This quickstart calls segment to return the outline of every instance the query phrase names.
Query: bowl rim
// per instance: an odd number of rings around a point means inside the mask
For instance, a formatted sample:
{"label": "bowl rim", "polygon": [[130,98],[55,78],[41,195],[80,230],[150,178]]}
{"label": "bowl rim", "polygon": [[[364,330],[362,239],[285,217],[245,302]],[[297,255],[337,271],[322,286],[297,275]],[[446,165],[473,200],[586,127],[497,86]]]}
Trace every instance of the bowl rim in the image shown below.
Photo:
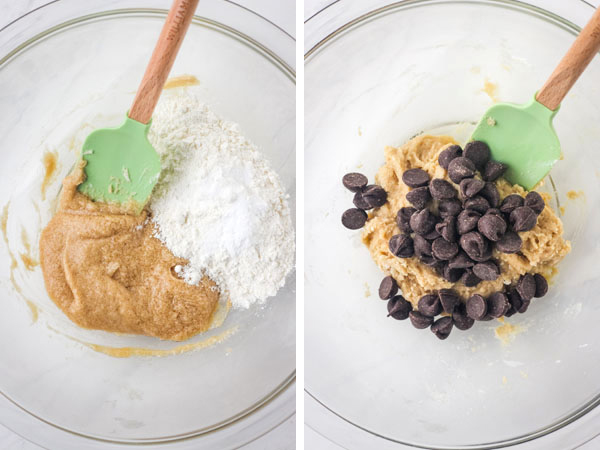
{"label": "bowl rim", "polygon": [[[129,439],[112,439],[83,433],[68,429],[36,415],[20,405],[0,389],[0,396],[33,419],[76,438],[81,438],[99,443],[133,446],[157,445],[170,446],[177,443],[198,440],[204,436],[211,435],[223,430],[239,428],[245,425],[247,429],[254,422],[264,420],[270,409],[281,413],[274,419],[264,421],[263,428],[249,433],[238,430],[239,436],[244,435],[244,441],[238,444],[245,445],[258,439],[292,417],[295,412],[295,397],[294,392],[296,376],[295,367],[273,390],[260,400],[231,417],[220,422],[201,429],[175,435],[157,438]],[[57,33],[64,31],[73,26],[84,25],[90,21],[99,20],[116,16],[166,17],[168,9],[152,7],[111,8],[111,3],[101,6],[106,9],[64,20],[22,41],[0,57],[0,69],[21,53],[40,41]],[[202,26],[221,33],[240,42],[268,60],[295,85],[296,81],[296,73],[294,68],[273,50],[249,35],[217,20],[195,14],[192,20],[193,25]],[[53,8],[67,4],[74,0],[52,0],[19,16],[0,29],[0,45],[2,37],[27,21],[46,13]],[[237,9],[239,12],[251,14],[282,39],[288,41],[295,48],[296,39],[281,27],[250,8],[229,0],[220,0],[221,7]],[[31,439],[4,421],[3,425],[23,438],[37,444],[42,444]],[[291,276],[296,277],[294,269]]]}
{"label": "bowl rim", "polygon": [[[518,0],[415,0],[381,1],[382,5],[365,11],[354,17],[335,23],[335,16],[341,8],[351,9],[350,0],[333,0],[305,20],[305,30],[310,26],[314,26],[316,37],[312,36],[314,44],[309,44],[310,32],[305,32],[307,47],[304,56],[305,66],[331,43],[357,27],[388,14],[414,8],[439,4],[474,4],[495,7],[503,7],[531,15],[557,26],[577,36],[581,30],[580,26],[544,7]],[[373,431],[354,422],[326,404],[308,389],[305,383],[304,390],[305,396],[314,408],[324,408],[326,413],[322,418],[331,425],[333,420],[341,420],[357,431],[366,433],[378,439],[403,446],[428,450],[471,450],[476,448],[482,450],[503,448],[534,441],[547,436],[572,424],[600,406],[600,394],[598,394],[573,411],[547,426],[524,435],[499,441],[485,443],[454,446],[434,446],[399,440]],[[311,429],[328,440],[335,442],[333,435],[323,434],[319,427],[307,416],[306,423]],[[591,8],[592,13],[596,8],[586,0],[572,0],[583,7]],[[600,435],[600,430],[596,430],[594,435],[578,443],[580,445]],[[330,426],[329,431],[336,428]]]}

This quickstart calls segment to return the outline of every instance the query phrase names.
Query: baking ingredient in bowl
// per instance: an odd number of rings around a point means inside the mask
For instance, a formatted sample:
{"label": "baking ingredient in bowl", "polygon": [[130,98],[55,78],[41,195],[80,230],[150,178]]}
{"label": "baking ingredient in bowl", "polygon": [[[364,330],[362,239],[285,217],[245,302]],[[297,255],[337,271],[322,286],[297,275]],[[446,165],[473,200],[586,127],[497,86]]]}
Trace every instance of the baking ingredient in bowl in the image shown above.
{"label": "baking ingredient in bowl", "polygon": [[222,293],[228,295],[234,307],[245,308],[276,294],[293,266],[295,253],[294,234],[286,195],[278,177],[256,147],[241,134],[238,125],[223,120],[194,96],[175,93],[163,96],[155,112],[149,138],[161,157],[163,170],[149,205],[157,230],[156,235],[175,255],[189,262],[175,267],[176,272],[191,285],[197,285],[205,274],[215,281]]}

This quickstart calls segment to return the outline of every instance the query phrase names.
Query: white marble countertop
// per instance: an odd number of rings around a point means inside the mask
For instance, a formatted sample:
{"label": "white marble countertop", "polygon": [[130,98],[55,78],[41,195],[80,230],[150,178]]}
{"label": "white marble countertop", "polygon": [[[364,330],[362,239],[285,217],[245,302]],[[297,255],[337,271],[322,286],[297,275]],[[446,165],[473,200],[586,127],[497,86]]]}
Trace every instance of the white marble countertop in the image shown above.
{"label": "white marble countertop", "polygon": [[[235,0],[235,2],[255,11],[281,27],[291,35],[295,37],[295,0],[279,0],[275,2],[270,0]],[[294,416],[275,429],[248,445],[243,447],[243,450],[292,450],[296,448],[296,418]],[[50,2],[46,0],[0,0],[0,29],[4,26],[28,12]],[[0,424],[0,450],[42,450],[42,447],[29,442]]]}

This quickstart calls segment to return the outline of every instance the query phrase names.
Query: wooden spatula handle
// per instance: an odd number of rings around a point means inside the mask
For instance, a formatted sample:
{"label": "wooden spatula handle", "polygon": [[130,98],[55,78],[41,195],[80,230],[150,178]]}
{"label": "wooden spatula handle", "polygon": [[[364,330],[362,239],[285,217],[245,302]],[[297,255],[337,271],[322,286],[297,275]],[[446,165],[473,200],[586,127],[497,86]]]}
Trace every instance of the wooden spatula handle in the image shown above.
{"label": "wooden spatula handle", "polygon": [[563,99],[579,77],[600,49],[600,7],[595,12],[553,72],[536,96],[536,100],[551,110],[557,109]]}
{"label": "wooden spatula handle", "polygon": [[129,112],[129,118],[145,124],[149,122],[182,42],[188,28],[191,22],[199,0],[174,0],[141,82]]}

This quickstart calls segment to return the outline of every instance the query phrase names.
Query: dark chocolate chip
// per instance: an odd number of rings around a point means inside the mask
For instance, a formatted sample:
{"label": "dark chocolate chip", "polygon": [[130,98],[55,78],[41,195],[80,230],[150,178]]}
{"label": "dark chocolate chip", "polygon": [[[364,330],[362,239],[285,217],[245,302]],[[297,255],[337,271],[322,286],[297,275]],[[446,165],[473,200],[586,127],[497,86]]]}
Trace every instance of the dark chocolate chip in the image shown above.
{"label": "dark chocolate chip", "polygon": [[431,331],[435,334],[438,339],[443,340],[447,338],[451,332],[453,327],[453,321],[452,317],[445,316],[438,319],[431,325]]}
{"label": "dark chocolate chip", "polygon": [[519,313],[525,313],[530,305],[531,301],[523,301],[522,305],[518,310]]}
{"label": "dark chocolate chip", "polygon": [[511,231],[507,231],[496,243],[496,247],[500,252],[504,253],[511,254],[519,252],[522,246],[522,240],[516,232]]}
{"label": "dark chocolate chip", "polygon": [[462,156],[462,148],[458,145],[451,145],[445,149],[439,154],[438,158],[438,162],[440,166],[447,170],[449,165],[452,160],[458,157]]}
{"label": "dark chocolate chip", "polygon": [[500,292],[496,292],[491,295],[487,298],[488,308],[488,312],[492,317],[496,318],[500,318],[509,310],[511,306],[507,297],[504,293]]}
{"label": "dark chocolate chip", "polygon": [[486,261],[475,264],[473,267],[474,274],[482,280],[487,281],[492,281],[497,279],[500,275],[500,271],[497,264],[493,261]]}
{"label": "dark chocolate chip", "polygon": [[511,194],[503,199],[500,207],[500,211],[505,214],[509,214],[515,209],[524,205],[524,198],[517,194]]}
{"label": "dark chocolate chip", "polygon": [[515,289],[510,289],[506,294],[510,304],[511,305],[509,309],[505,314],[505,316],[509,317],[515,314],[523,306],[523,301],[518,293]]}
{"label": "dark chocolate chip", "polygon": [[467,300],[466,305],[466,310],[468,316],[475,320],[482,320],[486,316],[488,307],[486,300],[482,296],[478,294],[474,294]]}
{"label": "dark chocolate chip", "polygon": [[470,198],[478,194],[485,185],[484,181],[474,178],[466,178],[460,181],[460,189],[461,193],[464,198]]}
{"label": "dark chocolate chip", "polygon": [[415,255],[420,258],[425,256],[426,257],[432,257],[431,243],[419,234],[415,234],[413,238],[413,242],[414,250]]}
{"label": "dark chocolate chip", "polygon": [[548,283],[546,279],[541,274],[537,273],[534,276],[534,277],[536,288],[534,296],[537,298],[542,297],[547,294],[548,288]]}
{"label": "dark chocolate chip", "polygon": [[409,235],[403,234],[398,234],[391,237],[389,241],[389,249],[391,253],[398,257],[403,258],[408,258],[413,256],[414,252],[413,239]]}
{"label": "dark chocolate chip", "polygon": [[412,229],[415,233],[422,234],[426,234],[433,230],[435,226],[436,220],[435,216],[427,209],[424,209],[413,214],[410,219],[410,225]]}
{"label": "dark chocolate chip", "polygon": [[367,220],[367,213],[361,209],[356,208],[352,208],[345,211],[342,215],[342,223],[345,227],[349,229],[354,230],[362,228],[365,224]]}
{"label": "dark chocolate chip", "polygon": [[482,189],[479,193],[479,195],[485,198],[488,202],[491,208],[497,208],[500,203],[500,195],[495,183],[491,182],[486,182]]}
{"label": "dark chocolate chip", "polygon": [[425,171],[419,168],[414,168],[405,171],[402,175],[402,181],[408,186],[412,188],[416,188],[428,185],[430,179],[429,174]]}
{"label": "dark chocolate chip", "polygon": [[542,212],[545,206],[545,203],[541,195],[537,192],[531,190],[526,196],[524,200],[524,206],[530,207],[538,216]]}
{"label": "dark chocolate chip", "polygon": [[429,185],[430,194],[434,199],[439,200],[449,199],[457,197],[457,192],[453,185],[449,182],[443,179],[437,178],[431,181]]}
{"label": "dark chocolate chip", "polygon": [[515,209],[510,213],[510,220],[513,231],[520,232],[528,231],[535,227],[537,220],[537,216],[535,212],[530,208],[526,206],[522,206]]}
{"label": "dark chocolate chip", "polygon": [[396,218],[396,223],[400,230],[406,233],[410,233],[413,231],[410,226],[410,217],[417,211],[416,208],[410,207],[403,207],[399,209]]}
{"label": "dark chocolate chip", "polygon": [[450,289],[441,289],[437,292],[443,309],[445,313],[452,314],[456,306],[460,303],[460,298],[458,294],[454,290]]}
{"label": "dark chocolate chip", "polygon": [[465,200],[464,205],[465,210],[471,210],[479,212],[480,214],[484,214],[490,207],[489,202],[485,198],[480,195],[477,195],[469,199]]}
{"label": "dark chocolate chip", "polygon": [[443,218],[454,216],[457,216],[462,210],[462,203],[457,199],[449,199],[447,200],[441,200],[438,205],[438,209],[439,215]]}
{"label": "dark chocolate chip", "polygon": [[428,316],[424,315],[417,311],[412,311],[409,313],[409,317],[413,326],[418,329],[424,329],[430,327],[433,322],[433,317]]}
{"label": "dark chocolate chip", "polygon": [[360,173],[349,173],[344,175],[342,179],[343,185],[349,190],[353,192],[358,192],[367,186],[368,180],[366,176]]}
{"label": "dark chocolate chip", "polygon": [[452,283],[456,283],[463,276],[464,270],[462,269],[450,268],[447,263],[442,265],[441,272],[441,276],[447,281]]}
{"label": "dark chocolate chip", "polygon": [[461,236],[459,243],[462,248],[469,257],[475,261],[479,262],[488,260],[491,256],[491,250],[488,241],[478,232],[472,231]]}
{"label": "dark chocolate chip", "polygon": [[412,304],[405,299],[400,295],[396,295],[389,300],[387,305],[388,313],[388,317],[390,316],[397,320],[404,320],[408,318],[411,310],[412,312]]}
{"label": "dark chocolate chip", "polygon": [[467,330],[471,328],[474,324],[474,320],[468,316],[466,310],[466,306],[464,303],[460,302],[457,306],[452,315],[453,320],[456,327],[460,330]]}
{"label": "dark chocolate chip", "polygon": [[486,181],[492,182],[496,180],[503,175],[506,170],[509,169],[507,165],[497,161],[490,160],[486,164],[483,173],[482,178]]}
{"label": "dark chocolate chip", "polygon": [[471,268],[467,268],[461,277],[460,281],[467,287],[473,287],[477,285],[481,282],[481,279],[475,275]]}
{"label": "dark chocolate chip", "polygon": [[431,198],[428,186],[424,186],[422,187],[416,188],[412,190],[406,194],[406,199],[418,209],[423,209],[427,204]]}
{"label": "dark chocolate chip", "polygon": [[377,185],[368,185],[362,190],[361,194],[366,203],[371,207],[367,209],[383,206],[387,201],[387,194],[385,190],[381,187]]}
{"label": "dark chocolate chip", "polygon": [[459,249],[458,244],[451,242],[446,241],[443,237],[439,237],[433,241],[432,246],[432,250],[433,256],[439,260],[443,260],[446,261],[451,259],[457,254]]}
{"label": "dark chocolate chip", "polygon": [[462,269],[474,267],[475,263],[470,257],[469,259],[468,255],[462,250],[460,250],[456,256],[449,261],[449,267],[453,269]]}
{"label": "dark chocolate chip", "polygon": [[456,218],[451,216],[445,218],[442,222],[436,224],[435,229],[446,241],[451,242],[455,242],[458,240],[458,236],[456,224]]}
{"label": "dark chocolate chip", "polygon": [[418,311],[425,316],[434,317],[441,313],[442,307],[438,295],[434,294],[427,294],[419,299],[418,304]]}
{"label": "dark chocolate chip", "polygon": [[382,279],[380,284],[378,292],[379,296],[382,300],[387,300],[393,297],[397,294],[398,290],[398,286],[395,280],[392,276],[387,276]]}
{"label": "dark chocolate chip", "polygon": [[419,257],[420,262],[429,267],[436,270],[440,267],[443,262],[439,261],[432,256],[423,255]]}
{"label": "dark chocolate chip", "polygon": [[536,292],[536,283],[533,275],[529,274],[524,274],[517,283],[516,290],[520,296],[523,301],[530,301],[534,296]]}
{"label": "dark chocolate chip", "polygon": [[487,210],[485,214],[492,214],[497,216],[500,217],[505,220],[504,216],[499,209],[495,208],[491,208]]}
{"label": "dark chocolate chip", "polygon": [[470,178],[474,176],[476,170],[475,166],[471,160],[464,157],[457,157],[452,160],[449,164],[448,169],[448,176],[454,183],[459,184],[461,180],[466,178]]}
{"label": "dark chocolate chip", "polygon": [[478,212],[473,210],[464,210],[457,216],[457,230],[460,235],[465,234],[475,229],[482,215]]}
{"label": "dark chocolate chip", "polygon": [[434,219],[434,228],[429,232],[423,235],[424,238],[430,241],[432,241],[440,237],[441,236],[439,232],[435,228],[439,222],[439,218],[437,216],[433,215]]}
{"label": "dark chocolate chip", "polygon": [[479,219],[477,226],[480,233],[484,236],[491,241],[495,242],[499,241],[502,236],[506,231],[507,225],[503,217],[495,214],[486,214]]}
{"label": "dark chocolate chip", "polygon": [[372,207],[363,196],[361,191],[357,192],[356,192],[353,198],[353,204],[358,208],[363,210],[367,210],[372,209]]}
{"label": "dark chocolate chip", "polygon": [[483,169],[490,158],[490,150],[487,144],[483,142],[479,141],[471,141],[465,145],[464,153],[464,157],[470,159],[479,170]]}

